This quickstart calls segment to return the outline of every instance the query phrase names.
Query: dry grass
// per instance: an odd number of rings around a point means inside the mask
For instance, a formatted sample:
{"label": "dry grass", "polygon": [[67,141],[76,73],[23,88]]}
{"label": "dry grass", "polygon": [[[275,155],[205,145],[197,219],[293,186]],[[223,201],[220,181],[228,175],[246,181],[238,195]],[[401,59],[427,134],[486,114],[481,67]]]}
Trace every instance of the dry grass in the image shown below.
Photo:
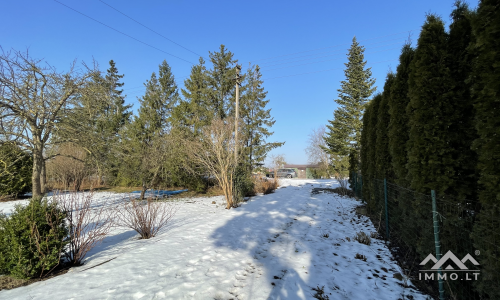
{"label": "dry grass", "polygon": [[358,232],[355,237],[354,240],[358,241],[358,242],[366,245],[370,245],[371,243],[371,239],[367,234],[362,231],[360,232]]}
{"label": "dry grass", "polygon": [[279,181],[277,178],[271,179],[264,178],[262,179],[255,179],[254,184],[254,193],[257,194],[257,193],[268,194],[273,193],[279,186]]}
{"label": "dry grass", "polygon": [[365,256],[361,254],[357,253],[355,256],[355,259],[359,259],[365,261],[367,260],[366,256]]}
{"label": "dry grass", "polygon": [[69,269],[67,268],[58,268],[51,273],[46,276],[42,278],[24,279],[19,279],[12,277],[8,275],[2,276],[0,276],[0,291],[3,290],[8,290],[24,286],[26,286],[39,281],[44,281],[63,274],[67,273]]}

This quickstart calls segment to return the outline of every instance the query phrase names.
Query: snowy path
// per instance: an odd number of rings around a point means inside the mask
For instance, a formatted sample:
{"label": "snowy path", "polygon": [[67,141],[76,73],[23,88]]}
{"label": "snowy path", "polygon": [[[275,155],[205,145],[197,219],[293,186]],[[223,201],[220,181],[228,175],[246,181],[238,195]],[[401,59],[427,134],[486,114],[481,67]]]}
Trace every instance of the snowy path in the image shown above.
{"label": "snowy path", "polygon": [[[117,230],[90,254],[87,264],[58,277],[9,291],[0,291],[0,299],[235,299],[313,299],[313,287],[323,287],[330,299],[404,299],[403,294],[412,295],[414,299],[426,299],[423,295],[408,288],[404,289],[393,274],[400,271],[399,267],[393,262],[389,251],[382,242],[374,239],[369,247],[353,240],[355,234],[361,230],[368,234],[375,230],[370,221],[356,216],[353,208],[360,203],[329,194],[310,194],[313,187],[335,186],[334,180],[294,180],[282,180],[283,186],[273,194],[254,197],[237,209],[225,210],[223,197],[199,198],[180,203],[178,213],[167,231],[152,240],[138,240],[134,231]],[[104,199],[116,199],[124,195],[100,193],[96,197]],[[0,208],[7,212],[11,209],[11,204],[0,203]],[[367,262],[354,258],[357,253],[367,256]]]}

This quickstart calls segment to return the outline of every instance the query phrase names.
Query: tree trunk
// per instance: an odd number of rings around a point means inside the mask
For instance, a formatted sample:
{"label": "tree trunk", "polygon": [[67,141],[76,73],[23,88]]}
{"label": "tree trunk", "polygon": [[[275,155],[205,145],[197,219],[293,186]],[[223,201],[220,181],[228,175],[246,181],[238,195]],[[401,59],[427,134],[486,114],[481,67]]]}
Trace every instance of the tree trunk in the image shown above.
{"label": "tree trunk", "polygon": [[143,183],[141,192],[140,196],[140,200],[144,200],[145,192],[147,189],[146,185]]}
{"label": "tree trunk", "polygon": [[42,193],[46,193],[48,188],[47,187],[46,169],[46,162],[42,157],[43,162],[42,163],[42,167],[40,180],[41,190]]}
{"label": "tree trunk", "polygon": [[33,198],[37,198],[42,196],[41,175],[42,175],[43,163],[43,156],[42,147],[38,146],[35,145],[34,149],[33,150],[33,159],[32,182],[32,196]]}

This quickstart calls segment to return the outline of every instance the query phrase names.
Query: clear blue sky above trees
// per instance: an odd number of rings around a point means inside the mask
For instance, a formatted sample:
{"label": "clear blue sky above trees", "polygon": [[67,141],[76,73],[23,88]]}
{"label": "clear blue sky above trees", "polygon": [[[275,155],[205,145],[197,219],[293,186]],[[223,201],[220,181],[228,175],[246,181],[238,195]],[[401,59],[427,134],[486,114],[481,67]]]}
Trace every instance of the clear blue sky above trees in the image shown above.
{"label": "clear blue sky above trees", "polygon": [[[191,62],[197,64],[199,55],[208,58],[208,51],[216,51],[222,43],[233,53],[245,70],[249,62],[260,65],[272,112],[276,120],[272,141],[286,141],[285,145],[271,153],[284,153],[289,163],[307,163],[305,152],[307,137],[311,129],[327,123],[332,117],[340,81],[344,79],[343,69],[347,51],[354,35],[366,47],[365,56],[377,81],[378,91],[382,89],[387,71],[396,69],[401,47],[410,35],[415,44],[427,12],[432,12],[442,16],[448,25],[454,0],[391,1],[387,0],[377,1],[201,1],[166,0],[133,1],[103,0],[103,1],[174,42],[168,40],[150,31],[98,0],[81,1],[69,0],[57,0],[90,17],[151,46],[148,46],[88,18],[53,0],[3,1],[0,22],[0,45],[4,49],[29,50],[32,56],[43,59],[60,70],[65,70],[74,59],[90,64],[94,58],[105,72],[109,61],[113,58],[120,73],[126,74],[123,80],[127,103],[134,104],[135,112],[139,107],[137,99],[145,90],[143,84],[166,58],[180,87],[190,72]],[[474,8],[477,4],[477,0],[468,2]]]}

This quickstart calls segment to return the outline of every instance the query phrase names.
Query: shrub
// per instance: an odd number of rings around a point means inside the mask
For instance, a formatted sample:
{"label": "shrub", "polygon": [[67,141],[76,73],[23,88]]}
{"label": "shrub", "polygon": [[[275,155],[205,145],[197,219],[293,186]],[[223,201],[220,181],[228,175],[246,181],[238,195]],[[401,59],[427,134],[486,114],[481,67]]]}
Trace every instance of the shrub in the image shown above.
{"label": "shrub", "polygon": [[367,257],[361,254],[358,253],[355,255],[355,259],[359,259],[365,261],[367,260]]}
{"label": "shrub", "polygon": [[371,238],[366,234],[362,231],[357,233],[354,239],[360,243],[367,245],[370,245],[371,243]]}
{"label": "shrub", "polygon": [[245,196],[250,196],[254,195],[253,190],[254,192],[254,183],[251,174],[244,166],[240,165],[235,169],[234,180],[234,185],[233,187],[235,191],[234,195],[236,199],[236,203],[242,201]]}
{"label": "shrub", "polygon": [[273,180],[269,179],[265,178],[266,179],[256,179],[254,182],[254,193],[258,193],[269,194],[274,192],[279,186],[279,181],[277,178],[271,179]]}
{"label": "shrub", "polygon": [[54,196],[55,200],[65,212],[67,217],[67,222],[69,229],[69,244],[64,254],[67,261],[73,265],[81,265],[87,253],[104,239],[112,228],[113,222],[114,211],[108,208],[101,203],[97,206],[94,200],[94,195],[92,191],[89,193],[84,193],[72,192],[68,194],[58,194]]}
{"label": "shrub", "polygon": [[5,143],[6,144],[0,144],[0,195],[12,195],[16,196],[19,194],[23,194],[31,191],[31,187],[32,183],[31,178],[32,174],[33,162],[32,157],[27,153],[23,151],[18,147],[14,145]]}
{"label": "shrub", "polygon": [[139,233],[142,239],[148,239],[155,236],[173,217],[178,209],[170,203],[162,202],[149,198],[146,200],[137,200],[133,198],[129,201],[123,202],[118,208],[116,212],[116,225],[132,229]]}
{"label": "shrub", "polygon": [[65,213],[58,206],[55,202],[49,202],[48,200],[32,199],[27,206],[17,205],[13,213],[9,218],[4,215],[0,216],[0,273],[8,274],[14,277],[23,279],[39,277],[46,275],[59,265],[62,251],[67,243],[66,239],[68,232],[65,222]]}

